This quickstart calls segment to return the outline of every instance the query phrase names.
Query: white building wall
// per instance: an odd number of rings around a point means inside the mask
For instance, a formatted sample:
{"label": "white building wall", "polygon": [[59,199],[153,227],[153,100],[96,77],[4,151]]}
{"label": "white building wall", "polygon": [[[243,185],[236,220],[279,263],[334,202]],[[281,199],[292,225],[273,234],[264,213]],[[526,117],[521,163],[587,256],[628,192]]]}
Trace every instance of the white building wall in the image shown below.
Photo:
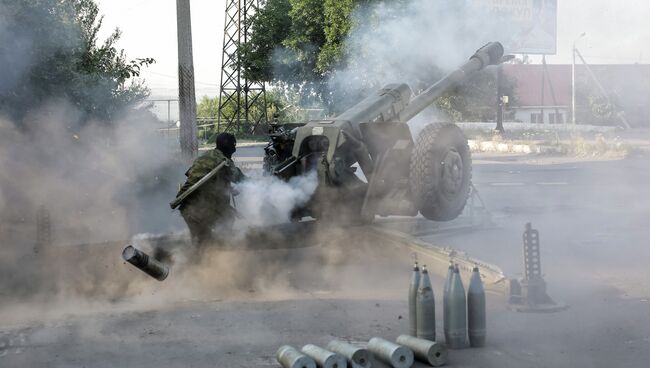
{"label": "white building wall", "polygon": [[538,106],[524,106],[520,107],[514,107],[510,109],[515,111],[514,117],[515,121],[518,121],[526,123],[539,123],[542,112],[544,113],[544,118],[543,120],[544,124],[557,124],[558,122],[554,115],[557,113],[562,117],[559,120],[563,123],[569,122],[570,118],[569,110],[567,106],[549,106],[542,108]]}

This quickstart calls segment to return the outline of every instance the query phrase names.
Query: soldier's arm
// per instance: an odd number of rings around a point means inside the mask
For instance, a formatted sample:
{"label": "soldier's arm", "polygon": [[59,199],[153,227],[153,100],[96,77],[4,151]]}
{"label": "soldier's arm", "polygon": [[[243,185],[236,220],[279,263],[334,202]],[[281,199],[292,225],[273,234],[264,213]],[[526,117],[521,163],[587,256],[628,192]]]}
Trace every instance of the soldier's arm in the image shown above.
{"label": "soldier's arm", "polygon": [[235,164],[232,160],[228,159],[228,169],[229,167],[228,176],[228,181],[232,183],[237,183],[247,179],[247,178],[243,173]]}
{"label": "soldier's arm", "polygon": [[248,177],[237,167],[235,167],[235,171],[236,171],[235,175],[235,179],[234,182],[240,182],[248,179]]}

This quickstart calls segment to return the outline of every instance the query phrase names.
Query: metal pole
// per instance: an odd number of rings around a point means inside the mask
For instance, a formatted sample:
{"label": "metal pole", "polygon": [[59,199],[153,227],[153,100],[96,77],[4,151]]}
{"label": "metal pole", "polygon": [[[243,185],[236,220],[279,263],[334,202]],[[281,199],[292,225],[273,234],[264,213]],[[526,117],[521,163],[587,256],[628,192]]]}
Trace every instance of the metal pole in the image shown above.
{"label": "metal pole", "polygon": [[[585,68],[605,99],[609,105],[613,105],[608,93],[595,74],[580,52],[575,48],[575,53],[582,62]],[[617,116],[623,124],[625,128],[631,128],[629,123],[623,114],[624,113],[614,106],[617,111]]]}
{"label": "metal pole", "polygon": [[497,109],[497,114],[496,118],[497,122],[496,131],[502,133],[504,132],[503,121],[503,109],[502,86],[502,80],[503,68],[502,64],[499,64],[496,69],[497,69],[496,73],[497,73],[496,81],[497,93],[497,103],[496,107]]}
{"label": "metal pole", "polygon": [[[241,83],[241,73],[237,73],[237,81],[236,88],[237,92],[236,107],[236,126],[235,128],[237,132],[241,132],[241,94],[242,90]],[[242,24],[242,19],[241,15],[242,7],[241,0],[238,0],[238,8],[239,10],[237,16],[237,33],[238,47],[241,42],[242,28],[241,30]]]}
{"label": "metal pole", "polygon": [[545,102],[545,84],[546,70],[545,65],[546,67],[546,62],[545,55],[543,55],[542,77],[541,94],[541,99],[540,124],[545,124],[544,108]]}
{"label": "metal pole", "polygon": [[555,116],[556,116],[555,120],[556,124],[560,124],[560,123],[564,124],[564,119],[560,119],[561,114],[560,114],[557,101],[556,95],[555,95],[553,83],[549,73],[547,64],[542,65],[544,66],[545,72],[551,95],[553,101],[553,105],[555,110]]}
{"label": "metal pole", "polygon": [[167,100],[168,110],[167,108],[168,115],[167,124],[168,122],[168,126],[171,121],[170,108],[171,100]]}
{"label": "metal pole", "polygon": [[587,34],[584,32],[575,39],[573,43],[572,54],[572,124],[576,125],[576,82],[575,78],[576,52],[576,43]]}
{"label": "metal pole", "polygon": [[576,54],[575,43],[574,43],[572,51],[573,56],[572,61],[572,124],[576,125],[576,91],[575,74]]}
{"label": "metal pole", "polygon": [[198,150],[196,119],[196,106],[193,62],[190,5],[189,0],[177,0],[177,22],[178,54],[179,102],[180,134],[181,153],[186,159],[190,160],[197,156]]}

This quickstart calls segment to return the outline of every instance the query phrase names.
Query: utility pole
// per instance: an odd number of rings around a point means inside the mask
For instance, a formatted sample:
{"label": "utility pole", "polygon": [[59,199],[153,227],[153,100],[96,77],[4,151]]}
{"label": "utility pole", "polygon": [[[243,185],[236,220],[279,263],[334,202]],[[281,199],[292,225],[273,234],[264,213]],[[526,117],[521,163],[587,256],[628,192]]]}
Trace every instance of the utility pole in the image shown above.
{"label": "utility pole", "polygon": [[242,131],[245,125],[248,134],[254,132],[260,123],[267,123],[266,108],[266,97],[264,84],[249,80],[245,78],[239,58],[238,49],[241,45],[248,42],[249,32],[249,20],[263,2],[258,0],[226,0],[220,88],[217,125],[221,126],[222,122],[225,123],[225,131]]}
{"label": "utility pole", "polygon": [[586,34],[584,31],[579,37],[574,40],[572,50],[572,124],[576,125],[576,77],[575,67],[576,65],[576,45],[577,41],[584,37]]}
{"label": "utility pole", "polygon": [[192,45],[191,22],[190,4],[189,0],[177,0],[177,21],[178,55],[179,108],[180,128],[180,140],[181,152],[185,160],[192,160],[198,153],[195,88],[194,75]]}
{"label": "utility pole", "polygon": [[575,125],[576,123],[576,90],[575,75],[576,55],[575,50],[576,50],[575,46],[575,42],[572,51],[572,110],[572,124]]}
{"label": "utility pole", "polygon": [[542,62],[542,73],[541,94],[541,103],[540,120],[540,124],[545,124],[545,113],[544,109],[545,105],[545,93],[546,71],[546,60],[545,55],[543,55]]}
{"label": "utility pole", "polygon": [[496,118],[497,122],[496,128],[495,130],[500,133],[504,133],[503,120],[503,98],[502,87],[503,67],[500,63],[496,68],[496,76],[497,102],[496,106],[497,110]]}

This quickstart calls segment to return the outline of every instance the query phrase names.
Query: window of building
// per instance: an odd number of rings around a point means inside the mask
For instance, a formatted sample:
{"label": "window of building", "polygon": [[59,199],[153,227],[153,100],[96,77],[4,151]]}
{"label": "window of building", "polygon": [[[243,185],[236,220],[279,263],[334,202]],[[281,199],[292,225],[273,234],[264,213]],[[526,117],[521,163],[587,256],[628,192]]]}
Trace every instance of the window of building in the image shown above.
{"label": "window of building", "polygon": [[533,124],[541,124],[542,122],[542,114],[540,113],[531,113],[530,116],[530,122]]}
{"label": "window of building", "polygon": [[563,114],[559,113],[549,113],[549,123],[552,124],[562,124],[564,123]]}

